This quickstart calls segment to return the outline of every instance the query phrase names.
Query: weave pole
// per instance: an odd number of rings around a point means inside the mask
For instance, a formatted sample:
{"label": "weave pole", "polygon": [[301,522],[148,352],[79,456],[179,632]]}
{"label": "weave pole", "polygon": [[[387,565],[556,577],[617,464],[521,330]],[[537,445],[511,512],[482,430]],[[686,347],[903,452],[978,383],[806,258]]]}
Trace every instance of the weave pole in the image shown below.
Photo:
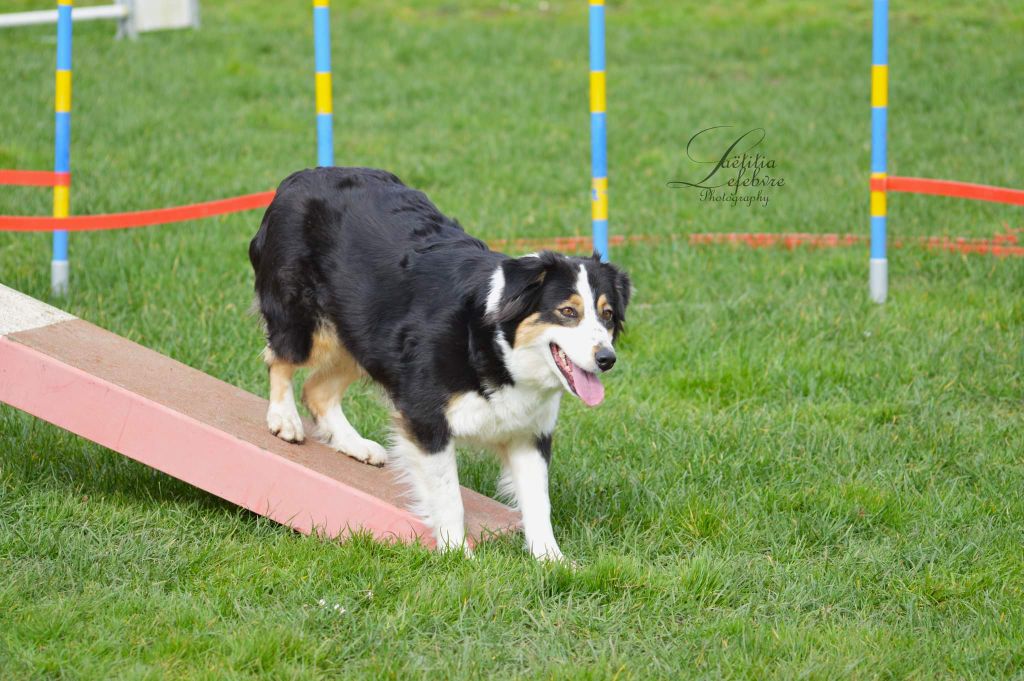
{"label": "weave pole", "polygon": [[332,86],[330,47],[329,0],[313,0],[315,59],[315,90],[317,125],[317,162],[319,166],[334,166]]}
{"label": "weave pole", "polygon": [[589,0],[590,96],[591,127],[592,175],[591,202],[592,210],[592,232],[593,248],[604,262],[609,259],[608,227],[608,185],[607,152],[606,102],[605,44],[605,23],[604,0]]}
{"label": "weave pole", "polygon": [[[66,178],[66,182],[53,184],[53,217],[57,220],[68,217],[70,205],[70,134],[72,90],[72,0],[57,0],[58,12],[55,84],[55,132],[54,171],[61,179]],[[54,295],[67,294],[69,282],[68,233],[64,230],[57,230],[53,232],[51,270],[51,289]]]}
{"label": "weave pole", "polygon": [[886,190],[887,160],[888,50],[888,0],[874,0],[871,94],[871,135],[870,246],[869,287],[871,300],[877,303],[883,303],[887,300],[888,278],[886,234],[887,223],[887,195]]}

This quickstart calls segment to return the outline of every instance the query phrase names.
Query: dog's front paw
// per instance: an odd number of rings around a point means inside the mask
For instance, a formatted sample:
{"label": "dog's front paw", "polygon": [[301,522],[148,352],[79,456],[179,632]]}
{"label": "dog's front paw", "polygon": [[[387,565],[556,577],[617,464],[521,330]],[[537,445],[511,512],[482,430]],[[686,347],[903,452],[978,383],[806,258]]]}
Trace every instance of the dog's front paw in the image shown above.
{"label": "dog's front paw", "polygon": [[447,553],[460,554],[460,552],[465,559],[475,559],[475,554],[473,550],[468,544],[464,542],[461,544],[453,544],[437,540],[437,549],[442,553],[449,554]]}
{"label": "dog's front paw", "polygon": [[540,544],[534,544],[530,546],[531,553],[538,561],[545,562],[567,562],[557,544],[548,544],[542,543]]}
{"label": "dog's front paw", "polygon": [[460,553],[466,558],[471,559],[476,556],[466,539],[464,530],[460,530],[457,526],[449,529],[435,529],[434,536],[437,548],[441,553]]}
{"label": "dog's front paw", "polygon": [[271,403],[267,413],[267,424],[271,433],[288,442],[295,443],[302,443],[305,438],[301,419],[294,408],[289,409],[283,404]]}

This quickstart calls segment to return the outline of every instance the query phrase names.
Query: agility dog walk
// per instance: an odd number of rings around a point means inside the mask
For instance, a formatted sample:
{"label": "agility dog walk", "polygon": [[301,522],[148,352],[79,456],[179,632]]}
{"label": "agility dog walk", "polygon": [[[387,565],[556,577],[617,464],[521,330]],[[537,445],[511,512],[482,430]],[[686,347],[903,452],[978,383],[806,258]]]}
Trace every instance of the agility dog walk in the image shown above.
{"label": "agility dog walk", "polygon": [[[390,470],[367,466],[315,442],[293,446],[268,433],[264,425],[267,401],[0,284],[0,401],[22,410],[254,512],[302,532],[340,538],[356,531],[367,531],[377,538],[434,545],[431,529],[404,507],[408,502]],[[469,545],[518,527],[520,515],[504,505],[462,487]]]}

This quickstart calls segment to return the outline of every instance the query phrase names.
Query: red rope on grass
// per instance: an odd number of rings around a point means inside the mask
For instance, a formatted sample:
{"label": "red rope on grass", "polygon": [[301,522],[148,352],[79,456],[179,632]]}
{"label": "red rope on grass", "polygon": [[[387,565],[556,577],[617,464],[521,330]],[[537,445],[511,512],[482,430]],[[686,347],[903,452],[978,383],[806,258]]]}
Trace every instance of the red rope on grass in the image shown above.
{"label": "red rope on grass", "polygon": [[[694,245],[719,244],[729,244],[744,245],[756,248],[779,246],[791,249],[801,246],[827,248],[850,246],[864,243],[865,239],[859,235],[852,234],[774,233],[732,233],[695,233],[660,236],[656,235],[614,235],[609,238],[609,245],[616,246],[631,243],[658,243],[683,239]],[[566,237],[523,239],[500,239],[489,242],[492,247],[499,249],[508,248],[515,251],[548,249],[563,251],[584,252],[592,250],[591,236],[570,236]]]}
{"label": "red rope on grass", "polygon": [[850,234],[843,235],[828,233],[823,234],[805,233],[696,233],[689,235],[689,243],[694,244],[720,244],[724,243],[741,244],[756,248],[772,246],[780,246],[790,249],[800,246],[824,248],[846,247],[856,245],[865,241],[860,235]]}
{"label": "red rope on grass", "polygon": [[70,173],[64,172],[0,169],[0,185],[35,186],[51,187],[56,186],[70,186]]}
{"label": "red rope on grass", "polygon": [[[610,238],[610,245],[619,246],[629,243],[650,243],[655,244],[685,239],[691,245],[728,245],[761,248],[779,247],[791,250],[801,247],[814,248],[844,248],[867,245],[868,239],[860,234],[766,233],[732,233],[696,233],[659,236],[655,235],[617,235]],[[1001,256],[1024,257],[1024,245],[1019,245],[1017,234],[1007,233],[988,238],[942,237],[920,237],[909,243],[929,250],[938,250],[957,253]],[[587,235],[550,238],[499,239],[488,242],[491,247],[500,250],[524,251],[553,250],[586,254],[592,252],[591,238]],[[890,243],[895,248],[902,248],[909,244],[897,238]]]}
{"label": "red rope on grass", "polygon": [[1024,190],[1020,190],[977,184],[948,180],[939,180],[909,177],[890,176],[886,178],[871,178],[870,185],[872,190],[898,192],[944,196],[1024,206]]}
{"label": "red rope on grass", "polygon": [[922,237],[918,239],[918,244],[928,250],[940,250],[968,254],[980,254],[1002,256],[1024,257],[1024,246],[1016,245],[1016,237],[1012,235],[998,235],[992,239],[978,238]]}
{"label": "red rope on grass", "polygon": [[52,231],[56,230],[85,231],[131,228],[185,221],[265,207],[269,205],[275,194],[274,190],[224,199],[175,207],[142,211],[61,218],[28,216],[0,216],[0,231]]}
{"label": "red rope on grass", "polygon": [[[30,216],[0,216],[0,231],[86,231],[131,228],[185,221],[266,207],[276,194],[273,190],[219,200],[162,209],[98,215],[61,218]],[[779,246],[789,249],[800,247],[823,248],[849,247],[864,244],[867,240],[859,234],[767,233],[695,233],[678,235],[613,235],[609,240],[612,247],[630,243],[660,243],[684,238],[692,245],[729,244],[760,248]],[[990,238],[923,237],[916,240],[917,244],[929,250],[941,250],[961,253],[1024,257],[1024,246],[1019,245],[1016,233],[1007,233]],[[575,252],[593,252],[591,236],[567,236],[551,238],[500,239],[489,242],[493,248],[519,251],[548,249]],[[0,181],[9,178],[11,173],[37,180],[41,186],[47,186],[46,182],[69,181],[69,174],[38,171],[0,171]],[[894,191],[911,191],[891,188],[893,180],[922,182],[930,185],[963,184],[910,178],[889,178],[889,188]],[[1024,205],[1024,192],[974,185],[965,186],[1021,194],[1021,205]],[[905,244],[897,239],[892,246],[899,248]]]}

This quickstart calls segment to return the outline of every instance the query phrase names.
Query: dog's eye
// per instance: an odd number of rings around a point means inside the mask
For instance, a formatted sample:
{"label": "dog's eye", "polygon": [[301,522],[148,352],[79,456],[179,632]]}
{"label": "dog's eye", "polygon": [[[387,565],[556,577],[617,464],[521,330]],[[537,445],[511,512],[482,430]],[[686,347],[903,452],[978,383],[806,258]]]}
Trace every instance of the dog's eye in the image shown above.
{"label": "dog's eye", "polygon": [[564,316],[568,318],[576,318],[578,315],[576,310],[572,307],[567,306],[560,309],[559,312]]}
{"label": "dog's eye", "polygon": [[609,308],[605,308],[601,314],[603,320],[607,321],[611,321],[613,316],[613,311]]}

